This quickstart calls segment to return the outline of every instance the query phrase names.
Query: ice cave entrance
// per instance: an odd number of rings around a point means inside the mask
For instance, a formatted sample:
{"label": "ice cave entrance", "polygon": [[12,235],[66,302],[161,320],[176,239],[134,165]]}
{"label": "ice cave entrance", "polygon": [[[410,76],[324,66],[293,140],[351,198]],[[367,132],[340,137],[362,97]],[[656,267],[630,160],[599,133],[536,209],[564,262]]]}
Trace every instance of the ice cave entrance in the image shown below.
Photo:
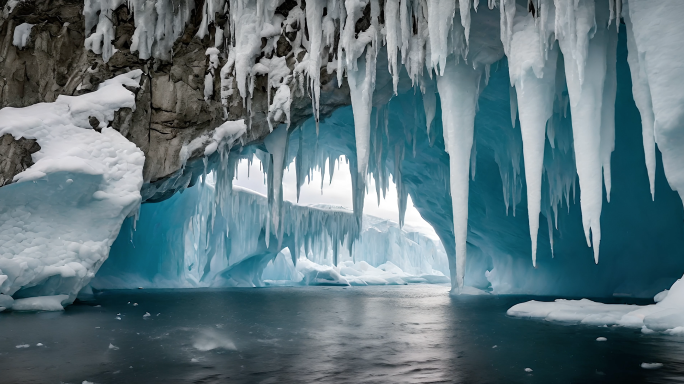
{"label": "ice cave entrance", "polygon": [[[267,172],[262,161],[268,154],[255,149],[254,156],[238,160],[231,190],[236,200],[228,220],[219,215],[218,222],[211,212],[217,186],[216,171],[208,172],[196,185],[165,201],[143,205],[138,218],[129,219],[113,247],[110,257],[90,285],[97,289],[196,287],[247,287],[309,285],[400,285],[421,283],[446,284],[450,282],[447,254],[436,232],[419,214],[410,198],[406,198],[403,224],[399,225],[399,204],[394,181],[390,178],[383,194],[376,194],[373,179],[368,183],[361,229],[356,227],[356,219],[352,210],[352,187],[349,161],[344,155],[324,161],[320,169],[310,172],[298,191],[294,161],[283,170],[282,187],[285,212],[281,226],[289,226],[282,241],[273,235],[267,246],[263,233],[269,225]],[[293,247],[299,247],[297,256],[293,256]],[[338,243],[338,233],[346,239]],[[351,236],[359,236],[350,246]],[[305,241],[295,241],[294,237],[303,237]]]}

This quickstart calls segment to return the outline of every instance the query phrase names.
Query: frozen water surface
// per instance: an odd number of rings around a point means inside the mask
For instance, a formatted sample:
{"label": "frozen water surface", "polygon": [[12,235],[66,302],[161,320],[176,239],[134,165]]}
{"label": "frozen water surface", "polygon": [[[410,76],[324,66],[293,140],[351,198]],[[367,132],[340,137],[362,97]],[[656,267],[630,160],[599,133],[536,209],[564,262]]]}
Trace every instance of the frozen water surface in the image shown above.
{"label": "frozen water surface", "polygon": [[[97,383],[227,383],[286,383],[319,382],[352,383],[402,382],[515,383],[597,382],[602,383],[649,382],[676,382],[674,378],[684,375],[680,361],[684,358],[684,338],[661,334],[645,335],[636,330],[619,327],[573,326],[508,317],[505,313],[513,305],[531,299],[523,296],[448,296],[449,285],[420,285],[401,286],[349,287],[276,287],[257,289],[136,290],[110,291],[96,295],[96,302],[69,306],[63,312],[5,313],[0,318],[0,383],[80,383],[85,380]],[[643,362],[663,364],[657,369],[642,369]],[[606,337],[610,342],[596,343],[597,337]],[[44,347],[33,347],[39,340]]]}

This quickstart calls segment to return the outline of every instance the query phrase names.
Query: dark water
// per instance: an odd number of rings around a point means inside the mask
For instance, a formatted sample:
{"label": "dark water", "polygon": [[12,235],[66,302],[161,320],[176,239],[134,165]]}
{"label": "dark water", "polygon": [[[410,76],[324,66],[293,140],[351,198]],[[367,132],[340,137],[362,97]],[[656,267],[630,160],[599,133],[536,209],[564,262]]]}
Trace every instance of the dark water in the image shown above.
{"label": "dark water", "polygon": [[[684,382],[684,338],[642,334],[629,329],[562,325],[507,317],[505,313],[510,306],[529,299],[525,297],[450,297],[446,286],[415,285],[399,287],[303,287],[223,290],[137,291],[106,292],[97,296],[97,304],[69,306],[64,313],[0,313],[0,383],[81,383],[85,380],[98,383],[372,383],[454,382],[459,383],[581,383]],[[659,362],[665,364],[660,370],[645,370],[640,367],[641,362]],[[608,337],[608,342],[595,342],[598,336]],[[28,348],[15,348],[28,343]]]}

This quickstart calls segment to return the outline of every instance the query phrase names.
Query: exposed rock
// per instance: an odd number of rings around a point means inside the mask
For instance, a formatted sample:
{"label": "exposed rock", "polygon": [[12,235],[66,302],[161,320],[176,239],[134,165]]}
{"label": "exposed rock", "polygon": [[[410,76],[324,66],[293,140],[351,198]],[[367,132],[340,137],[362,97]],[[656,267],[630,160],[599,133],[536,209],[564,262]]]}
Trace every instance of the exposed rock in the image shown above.
{"label": "exposed rock", "polygon": [[41,149],[36,140],[23,138],[16,139],[10,134],[0,135],[0,187],[11,183],[15,175],[16,175],[33,165],[32,154]]}
{"label": "exposed rock", "polygon": [[[188,178],[187,174],[194,167],[183,167],[179,154],[183,145],[228,120],[246,119],[249,129],[243,140],[245,144],[261,142],[270,131],[267,118],[270,101],[267,76],[256,76],[255,81],[249,113],[243,98],[236,92],[222,105],[220,91],[205,101],[204,84],[208,66],[207,48],[214,47],[215,26],[211,23],[208,35],[201,40],[196,36],[202,17],[197,10],[202,8],[202,0],[198,1],[183,34],[175,43],[171,63],[156,59],[142,60],[130,49],[135,28],[133,15],[125,3],[112,13],[112,23],[116,29],[113,44],[117,50],[106,64],[101,57],[83,47],[86,34],[82,0],[25,1],[0,17],[0,107],[24,107],[40,102],[53,102],[60,95],[77,95],[94,91],[105,80],[134,69],[142,69],[145,74],[139,89],[130,89],[136,93],[136,108],[119,110],[110,125],[145,152],[144,180],[148,183],[169,185],[169,178]],[[340,106],[351,104],[347,84],[339,88],[335,74],[329,74],[324,66],[321,71],[320,116],[324,117]],[[311,97],[298,85],[289,85],[292,89],[291,117],[292,127],[312,116]],[[306,52],[300,50],[295,58],[291,42],[301,26],[297,24],[288,32],[276,37],[274,56],[285,57],[291,72]],[[11,43],[15,26],[25,22],[35,24],[26,46],[20,50]],[[298,5],[296,1],[286,0],[275,12],[286,16]],[[221,90],[221,80],[219,75],[214,76],[214,90]],[[220,56],[220,67],[227,62],[227,51]],[[99,130],[102,122],[91,120],[91,127]],[[215,23],[225,23],[226,16],[218,15]],[[12,164],[25,164],[13,157]],[[270,98],[276,92],[272,88]]]}

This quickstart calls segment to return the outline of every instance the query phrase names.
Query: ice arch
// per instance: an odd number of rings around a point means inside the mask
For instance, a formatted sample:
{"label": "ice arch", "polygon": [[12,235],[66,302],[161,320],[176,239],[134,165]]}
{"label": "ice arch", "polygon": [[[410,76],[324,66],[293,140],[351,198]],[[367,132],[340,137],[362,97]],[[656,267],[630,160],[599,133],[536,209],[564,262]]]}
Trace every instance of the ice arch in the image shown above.
{"label": "ice arch", "polygon": [[[509,67],[505,58],[491,66],[487,84],[478,100],[478,109],[474,122],[474,150],[468,164],[470,170],[467,244],[469,255],[464,284],[481,288],[492,287],[493,292],[582,296],[630,295],[648,297],[670,286],[684,271],[680,261],[684,247],[684,216],[680,199],[671,189],[663,173],[659,155],[654,181],[657,197],[651,200],[648,171],[645,165],[639,112],[634,103],[626,48],[627,42],[623,27],[617,48],[616,84],[617,88],[615,148],[612,158],[612,183],[610,204],[603,191],[601,262],[594,264],[593,250],[586,246],[579,200],[582,193],[576,179],[570,109],[566,116],[555,114],[552,133],[545,134],[544,171],[541,186],[542,228],[539,232],[537,268],[530,261],[526,176],[522,148],[524,144],[519,120],[512,121],[509,107],[511,102]],[[454,257],[451,198],[449,194],[449,156],[444,149],[442,111],[438,93],[429,132],[427,128],[427,112],[431,111],[429,99],[412,89],[408,77],[404,72],[398,83],[398,96],[374,108],[371,114],[369,173],[376,181],[379,195],[391,176],[396,181],[399,196],[410,194],[417,209],[439,234],[453,263]],[[305,183],[308,172],[334,172],[334,167],[325,170],[326,159],[333,160],[344,154],[353,160],[355,152],[354,110],[346,106],[320,121],[318,129],[313,119],[291,131],[287,141],[287,162],[298,169],[300,183]],[[252,156],[253,147],[231,155],[240,158]],[[207,161],[208,166],[221,167],[221,159]],[[379,99],[391,88],[376,90]],[[554,190],[554,183],[564,183],[564,189]],[[115,247],[110,263],[120,256]],[[130,233],[122,231],[121,239],[130,239]],[[193,194],[196,187],[190,187],[183,194]],[[153,262],[162,265],[165,259],[161,257]],[[378,65],[385,64],[381,54]]]}

